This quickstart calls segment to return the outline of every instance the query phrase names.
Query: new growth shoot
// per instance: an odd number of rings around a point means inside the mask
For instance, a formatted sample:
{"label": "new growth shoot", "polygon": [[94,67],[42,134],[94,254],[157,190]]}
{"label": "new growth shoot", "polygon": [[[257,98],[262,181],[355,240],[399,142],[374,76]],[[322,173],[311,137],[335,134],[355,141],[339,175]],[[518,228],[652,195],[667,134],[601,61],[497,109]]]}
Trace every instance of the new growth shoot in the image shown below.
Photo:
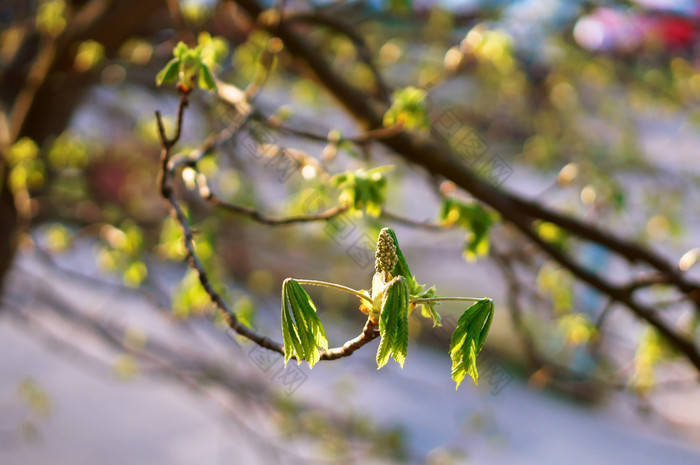
{"label": "new growth shoot", "polygon": [[458,297],[442,297],[437,295],[434,285],[427,289],[416,281],[399,246],[395,232],[390,228],[383,228],[379,234],[375,255],[375,273],[372,280],[371,290],[356,290],[340,284],[321,281],[287,278],[282,287],[282,326],[284,342],[285,363],[295,357],[298,363],[305,359],[311,367],[320,359],[322,351],[329,349],[323,326],[318,317],[316,307],[302,285],[323,286],[352,294],[360,299],[359,309],[368,316],[368,323],[378,327],[380,342],[376,357],[378,370],[392,358],[403,367],[406,360],[409,336],[408,329],[408,316],[417,307],[421,307],[421,315],[433,321],[433,327],[441,325],[441,317],[434,307],[443,301],[472,302],[471,306],[462,314],[453,333],[449,351],[452,362],[452,378],[458,386],[468,373],[477,384],[478,378],[476,359],[483,346],[489,331],[494,311],[493,301],[488,298]]}

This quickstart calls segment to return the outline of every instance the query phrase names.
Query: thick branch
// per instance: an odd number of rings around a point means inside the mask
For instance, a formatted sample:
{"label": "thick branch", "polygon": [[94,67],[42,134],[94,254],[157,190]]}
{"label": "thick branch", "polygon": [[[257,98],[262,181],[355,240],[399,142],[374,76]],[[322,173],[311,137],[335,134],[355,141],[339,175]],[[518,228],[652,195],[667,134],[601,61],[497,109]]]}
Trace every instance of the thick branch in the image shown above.
{"label": "thick branch", "polygon": [[[405,132],[380,141],[407,160],[421,166],[433,174],[443,176],[469,192],[472,196],[496,209],[505,220],[511,223],[540,248],[581,280],[629,307],[634,314],[648,322],[680,349],[700,372],[700,354],[694,345],[675,333],[647,307],[635,301],[626,290],[608,284],[541,239],[532,229],[532,221],[537,220],[549,221],[577,236],[600,244],[631,262],[642,262],[664,274],[670,282],[689,295],[700,308],[700,286],[688,280],[664,259],[647,249],[586,224],[575,218],[569,217],[495,187],[480,178],[463,164],[446,146],[438,141]],[[338,75],[320,55],[315,47],[294,31],[290,25],[283,23],[268,28],[281,39],[290,53],[307,64],[310,69],[329,91],[362,125],[371,130],[382,127],[382,114],[373,104],[370,98]],[[253,18],[258,18],[263,8],[254,0],[235,0],[237,4]]]}

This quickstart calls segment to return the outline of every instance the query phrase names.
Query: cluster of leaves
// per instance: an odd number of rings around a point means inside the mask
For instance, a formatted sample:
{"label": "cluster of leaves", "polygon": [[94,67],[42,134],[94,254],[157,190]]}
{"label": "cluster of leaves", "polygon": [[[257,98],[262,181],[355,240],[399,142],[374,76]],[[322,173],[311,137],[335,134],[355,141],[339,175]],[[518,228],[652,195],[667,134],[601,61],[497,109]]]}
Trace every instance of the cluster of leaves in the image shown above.
{"label": "cluster of leaves", "polygon": [[173,57],[156,76],[156,83],[160,85],[177,81],[178,87],[184,91],[188,91],[195,87],[195,78],[199,87],[205,90],[216,90],[217,86],[211,70],[228,54],[228,46],[225,40],[219,37],[212,38],[208,33],[201,33],[198,39],[198,45],[192,48],[183,42],[179,42],[173,49]]}
{"label": "cluster of leaves", "polygon": [[655,368],[660,362],[677,358],[680,354],[679,350],[656,330],[655,328],[647,327],[637,348],[634,361],[634,374],[630,381],[632,385],[637,391],[642,392],[650,390],[656,382]]}
{"label": "cluster of leaves", "polygon": [[425,90],[413,87],[406,87],[395,92],[393,101],[391,106],[384,114],[383,124],[388,127],[392,126],[399,125],[408,130],[426,131],[429,129],[428,106],[426,100],[427,95]]}
{"label": "cluster of leaves", "polygon": [[129,287],[137,287],[142,284],[148,275],[148,270],[143,260],[144,246],[143,230],[131,220],[126,220],[118,227],[111,225],[105,225],[100,229],[100,234],[103,244],[99,249],[97,259],[100,266],[103,270],[121,274],[123,283]]}
{"label": "cluster of leaves", "polygon": [[[440,316],[435,309],[436,301],[421,301],[421,299],[438,299],[434,286],[426,290],[424,285],[419,284],[412,274],[398,243],[395,232],[388,227],[379,234],[391,237],[396,248],[395,264],[392,271],[377,270],[373,278],[371,292],[350,290],[365,297],[360,309],[367,314],[370,320],[379,326],[380,343],[376,355],[378,370],[386,365],[391,356],[402,368],[406,360],[409,336],[408,317],[412,309],[421,303],[423,316],[432,319],[434,327],[441,324]],[[282,287],[282,310],[281,314],[286,364],[294,356],[299,363],[305,359],[311,367],[320,359],[320,349],[327,350],[328,344],[323,327],[311,298],[296,280],[288,278]],[[452,376],[458,387],[466,374],[470,375],[476,383],[478,379],[476,359],[484,344],[492,321],[494,307],[491,299],[479,299],[461,317],[453,335],[449,353],[453,362]],[[330,283],[314,282],[321,285]]]}
{"label": "cluster of leaves", "polygon": [[357,170],[350,172],[341,173],[333,176],[330,180],[330,184],[340,190],[339,201],[340,204],[346,204],[356,211],[366,211],[368,215],[375,217],[380,215],[382,207],[386,200],[387,180],[384,174],[394,168],[391,165],[377,167],[367,170]]}
{"label": "cluster of leaves", "polygon": [[59,35],[65,28],[67,23],[66,14],[66,2],[63,0],[49,0],[41,3],[38,8],[36,19],[36,28],[43,34],[54,37]]}
{"label": "cluster of leaves", "polygon": [[439,215],[439,219],[443,225],[449,226],[453,225],[457,225],[462,228],[468,230],[465,248],[463,255],[469,261],[473,261],[488,254],[490,242],[489,233],[491,226],[496,222],[498,218],[496,214],[488,211],[482,206],[475,202],[469,203],[455,199],[449,198],[444,198]]}
{"label": "cluster of leaves", "polygon": [[[407,283],[409,295],[411,300],[422,299],[431,299],[436,297],[436,290],[434,285],[426,290],[424,285],[419,284],[412,274],[407,262],[399,246],[398,239],[393,228],[385,228],[396,246],[397,259],[397,263],[391,275],[403,277]],[[420,303],[422,316],[432,319],[433,323],[433,327],[441,326],[441,317],[434,307],[440,304],[431,300],[430,302]],[[418,305],[412,303],[408,313]]]}
{"label": "cluster of leaves", "polygon": [[36,143],[31,139],[25,137],[19,140],[8,150],[7,159],[11,167],[9,178],[10,188],[16,195],[21,192],[29,190],[41,188],[44,184],[45,170],[44,162],[38,157],[40,150]]}

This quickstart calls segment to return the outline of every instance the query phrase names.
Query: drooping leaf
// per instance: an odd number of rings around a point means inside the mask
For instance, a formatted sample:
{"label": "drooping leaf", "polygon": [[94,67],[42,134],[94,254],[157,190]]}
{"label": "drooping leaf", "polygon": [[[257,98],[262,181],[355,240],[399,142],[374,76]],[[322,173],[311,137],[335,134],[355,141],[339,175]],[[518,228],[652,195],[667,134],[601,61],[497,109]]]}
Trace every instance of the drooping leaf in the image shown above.
{"label": "drooping leaf", "polygon": [[208,67],[204,64],[202,64],[199,71],[198,83],[200,88],[207,90],[216,90],[217,86],[215,81]]}
{"label": "drooping leaf", "polygon": [[493,300],[486,298],[476,302],[462,314],[453,335],[450,346],[450,356],[452,360],[452,378],[456,383],[457,389],[467,373],[470,375],[476,384],[478,384],[478,374],[476,364],[476,359],[484,344],[490,328],[494,311]]}
{"label": "drooping leaf", "polygon": [[159,86],[165,83],[175,82],[178,77],[180,64],[180,60],[177,58],[172,58],[166,65],[156,76],[156,84]]}
{"label": "drooping leaf", "polygon": [[392,351],[392,354],[396,362],[403,368],[406,359],[409,335],[408,328],[408,309],[406,306],[405,309],[401,311],[397,323],[397,331],[394,340],[394,347]]}
{"label": "drooping leaf", "polygon": [[408,311],[409,299],[408,286],[404,277],[398,276],[388,283],[383,295],[379,326],[381,339],[376,358],[379,369],[385,365],[391,354],[402,367],[406,357],[408,342]]}
{"label": "drooping leaf", "polygon": [[289,278],[283,283],[282,296],[282,326],[285,351],[285,364],[295,355],[299,364],[305,359],[312,368],[320,359],[320,353],[319,348],[328,349],[328,343],[322,323],[318,317],[316,308],[310,297],[297,281]]}
{"label": "drooping leaf", "polygon": [[285,366],[294,354],[297,354],[297,359],[299,365],[303,359],[304,349],[298,335],[296,326],[294,324],[289,311],[290,303],[288,293],[288,286],[283,285],[282,292],[282,313],[281,317],[282,325],[285,359],[284,360]]}

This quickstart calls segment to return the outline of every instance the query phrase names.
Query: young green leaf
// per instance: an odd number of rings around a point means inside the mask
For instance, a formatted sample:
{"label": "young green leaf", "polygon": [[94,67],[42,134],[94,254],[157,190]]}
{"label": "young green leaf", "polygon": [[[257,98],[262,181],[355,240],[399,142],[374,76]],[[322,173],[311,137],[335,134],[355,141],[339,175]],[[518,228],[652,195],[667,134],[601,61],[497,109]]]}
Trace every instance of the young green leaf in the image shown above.
{"label": "young green leaf", "polygon": [[296,354],[298,358],[298,363],[301,363],[304,353],[304,349],[301,343],[296,326],[294,324],[289,311],[290,302],[289,297],[288,286],[283,285],[282,292],[282,312],[281,319],[283,335],[285,358],[284,360],[285,366],[294,354]]}
{"label": "young green leaf", "polygon": [[355,210],[365,210],[367,214],[374,217],[378,217],[381,212],[381,208],[386,199],[387,181],[384,173],[393,169],[392,165],[376,167],[368,170],[356,170],[351,172],[341,173],[333,176],[330,180],[331,185],[340,189],[339,202],[347,204]]}
{"label": "young green leaf", "polygon": [[477,203],[466,203],[455,199],[445,198],[441,207],[440,220],[444,225],[451,225],[456,224],[463,228],[468,230],[466,243],[464,253],[464,257],[469,261],[473,261],[477,258],[488,254],[490,242],[489,237],[489,233],[491,226],[497,221],[497,216],[486,209]]}
{"label": "young green leaf", "polygon": [[156,76],[156,84],[159,86],[165,83],[173,82],[177,80],[179,71],[180,61],[178,58],[172,58],[166,65]]}
{"label": "young green leaf", "polygon": [[215,81],[207,65],[202,64],[199,71],[198,83],[200,88],[207,90],[216,90],[217,86]]}
{"label": "young green leaf", "polygon": [[385,113],[383,119],[384,126],[389,127],[399,124],[409,130],[418,130],[423,132],[427,132],[429,127],[428,110],[426,101],[427,95],[425,90],[413,87],[408,87],[403,89],[398,90],[394,93],[392,105]]}
{"label": "young green leaf", "polygon": [[378,370],[387,363],[390,355],[403,367],[407,353],[408,339],[408,311],[409,299],[408,286],[404,277],[398,276],[388,283],[383,295],[379,326],[381,339],[376,357]]}
{"label": "young green leaf", "polygon": [[[328,343],[322,323],[318,317],[316,308],[310,297],[297,281],[289,278],[283,283],[282,296],[282,322],[283,338],[285,349],[285,364],[295,355],[299,364],[305,359],[312,368],[320,359],[320,353],[319,348],[328,349]],[[292,312],[289,312],[290,307]]]}
{"label": "young green leaf", "polygon": [[189,51],[190,50],[189,46],[182,41],[179,41],[177,45],[174,47],[173,52],[173,56],[179,60],[182,60]]}
{"label": "young green leaf", "polygon": [[[435,306],[440,305],[440,303],[435,301],[425,302],[420,304],[421,310],[421,314],[423,317],[432,319],[433,323],[433,327],[441,326],[442,324],[440,314],[435,310]],[[417,298],[424,299],[436,298],[436,290],[434,285],[427,290],[418,295]]]}
{"label": "young green leaf", "polygon": [[469,374],[478,386],[478,374],[476,364],[476,359],[483,346],[489,331],[494,311],[494,305],[491,299],[486,298],[476,302],[463,313],[453,334],[450,347],[450,354],[452,361],[452,378],[456,383],[456,388],[458,388],[465,375]]}

